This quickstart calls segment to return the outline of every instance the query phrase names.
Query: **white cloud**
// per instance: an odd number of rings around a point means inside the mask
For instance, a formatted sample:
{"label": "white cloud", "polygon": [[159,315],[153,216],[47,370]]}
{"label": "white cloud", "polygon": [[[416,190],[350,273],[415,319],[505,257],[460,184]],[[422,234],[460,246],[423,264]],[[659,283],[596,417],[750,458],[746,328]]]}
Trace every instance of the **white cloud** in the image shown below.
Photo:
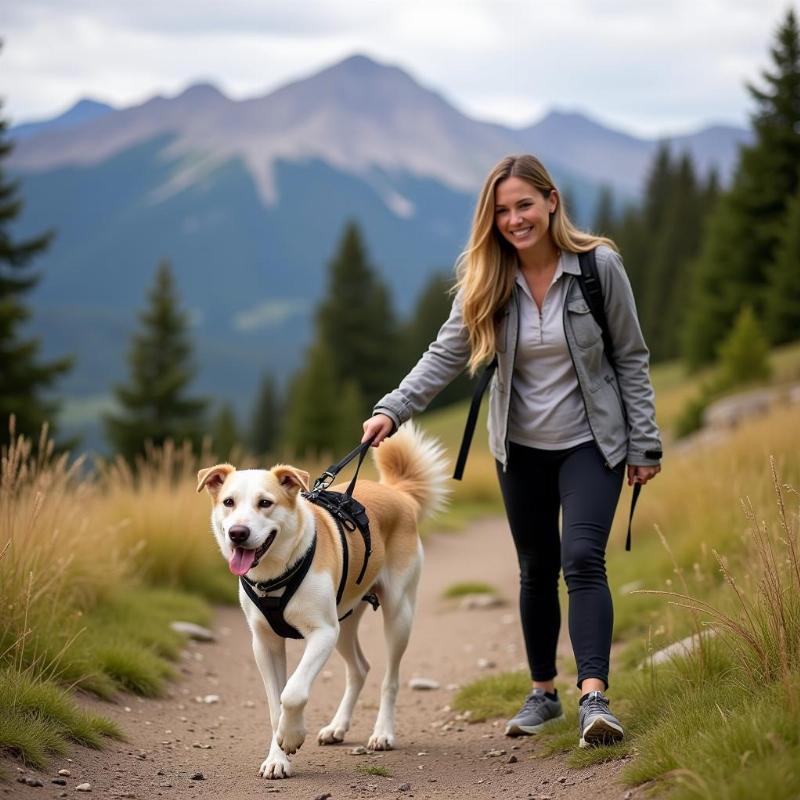
{"label": "white cloud", "polygon": [[236,331],[249,332],[277,326],[294,316],[308,312],[308,301],[304,299],[283,299],[281,300],[267,300],[252,308],[235,314],[232,321],[233,327]]}
{"label": "white cloud", "polygon": [[469,114],[509,124],[526,124],[551,107],[581,109],[607,121],[652,134],[696,127],[711,121],[745,122],[750,108],[744,80],[755,80],[769,62],[768,49],[787,8],[786,0],[678,0],[660,4],[628,0],[564,0],[558,3],[532,3],[527,0],[411,0],[399,4],[365,0],[306,0],[300,12],[277,0],[233,0],[224,4],[209,0],[140,0],[135,3],[110,0],[26,0],[6,10],[5,45],[0,60],[0,92],[14,121],[50,116],[87,95],[125,106],[158,93],[172,94],[199,80],[211,80],[233,98],[262,94],[357,51],[399,65]]}

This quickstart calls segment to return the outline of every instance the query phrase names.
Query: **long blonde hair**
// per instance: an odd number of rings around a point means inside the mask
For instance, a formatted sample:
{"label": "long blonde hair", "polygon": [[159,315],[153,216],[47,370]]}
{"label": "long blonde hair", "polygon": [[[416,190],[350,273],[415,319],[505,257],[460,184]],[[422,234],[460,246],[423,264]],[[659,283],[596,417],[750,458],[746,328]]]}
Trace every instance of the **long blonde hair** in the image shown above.
{"label": "long blonde hair", "polygon": [[[480,365],[494,356],[496,343],[496,324],[498,315],[510,299],[516,273],[517,257],[515,249],[502,237],[495,224],[495,192],[499,183],[510,177],[520,178],[533,186],[546,197],[556,189],[551,177],[541,162],[534,155],[512,155],[503,159],[490,171],[479,194],[475,210],[468,245],[458,260],[456,291],[461,291],[463,320],[468,331],[471,353],[468,365],[471,374],[475,373]],[[615,245],[610,239],[579,231],[570,220],[559,199],[555,211],[551,213],[549,232],[557,248],[563,251],[575,253],[585,252],[604,244],[616,250]]]}

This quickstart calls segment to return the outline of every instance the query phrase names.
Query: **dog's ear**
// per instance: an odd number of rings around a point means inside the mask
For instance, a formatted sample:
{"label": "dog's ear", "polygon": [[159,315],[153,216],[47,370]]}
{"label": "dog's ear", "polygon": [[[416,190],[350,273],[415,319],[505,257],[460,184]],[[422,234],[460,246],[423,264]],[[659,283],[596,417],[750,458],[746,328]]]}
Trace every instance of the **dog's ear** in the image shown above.
{"label": "dog's ear", "polygon": [[215,500],[218,493],[227,476],[236,470],[234,466],[227,464],[220,464],[200,470],[197,477],[198,478],[197,491],[199,494],[205,487]]}
{"label": "dog's ear", "polygon": [[309,473],[294,467],[286,465],[278,465],[271,470],[291,499],[293,499],[301,489],[307,491],[309,487]]}

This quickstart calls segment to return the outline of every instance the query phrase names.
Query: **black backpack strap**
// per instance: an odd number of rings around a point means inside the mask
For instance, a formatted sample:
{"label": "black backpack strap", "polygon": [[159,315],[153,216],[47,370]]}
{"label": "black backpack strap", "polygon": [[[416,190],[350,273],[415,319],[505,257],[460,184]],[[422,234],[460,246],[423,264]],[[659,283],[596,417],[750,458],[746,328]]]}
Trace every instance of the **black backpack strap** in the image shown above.
{"label": "black backpack strap", "polygon": [[594,319],[601,329],[605,354],[610,364],[614,367],[614,357],[613,348],[605,312],[603,291],[597,267],[595,249],[577,254],[582,274],[577,278],[580,288]]}
{"label": "black backpack strap", "polygon": [[495,356],[491,363],[485,368],[473,395],[453,477],[456,480],[461,480],[465,466],[475,429],[483,396],[494,372],[497,367],[497,357]]}

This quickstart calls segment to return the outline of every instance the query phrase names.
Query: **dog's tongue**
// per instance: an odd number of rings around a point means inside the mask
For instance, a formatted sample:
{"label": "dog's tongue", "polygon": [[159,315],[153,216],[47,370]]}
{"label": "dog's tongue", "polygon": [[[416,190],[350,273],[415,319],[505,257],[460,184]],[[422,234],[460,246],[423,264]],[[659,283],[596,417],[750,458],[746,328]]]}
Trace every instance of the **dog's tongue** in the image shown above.
{"label": "dog's tongue", "polygon": [[229,561],[229,568],[232,573],[238,576],[244,575],[251,567],[255,559],[255,550],[236,547]]}

